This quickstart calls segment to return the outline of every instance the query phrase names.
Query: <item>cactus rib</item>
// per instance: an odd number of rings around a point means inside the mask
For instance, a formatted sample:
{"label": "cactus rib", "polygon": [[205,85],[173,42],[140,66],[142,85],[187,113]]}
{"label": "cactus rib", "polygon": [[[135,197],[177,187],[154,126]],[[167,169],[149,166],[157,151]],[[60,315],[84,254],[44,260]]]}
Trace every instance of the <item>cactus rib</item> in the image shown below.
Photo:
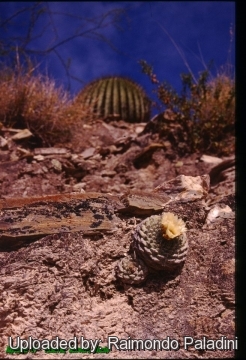
{"label": "cactus rib", "polygon": [[144,122],[148,120],[150,115],[150,101],[141,87],[133,81],[125,77],[113,76],[109,76],[91,82],[84,88],[78,96],[78,100],[93,110],[97,117],[101,117],[104,119],[121,119],[130,122]]}

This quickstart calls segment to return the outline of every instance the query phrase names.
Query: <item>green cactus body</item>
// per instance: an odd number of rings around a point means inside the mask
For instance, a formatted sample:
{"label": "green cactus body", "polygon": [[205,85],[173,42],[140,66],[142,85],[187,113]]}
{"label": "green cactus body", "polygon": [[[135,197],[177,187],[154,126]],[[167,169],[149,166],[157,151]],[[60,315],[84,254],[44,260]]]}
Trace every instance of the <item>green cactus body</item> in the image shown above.
{"label": "green cactus body", "polygon": [[133,236],[134,238],[134,248],[137,253],[144,261],[148,266],[158,270],[173,270],[185,261],[188,248],[187,238],[185,232],[176,237],[168,240],[163,237],[163,232],[161,226],[161,222],[162,216],[154,215],[149,217],[142,222],[138,225]]}
{"label": "green cactus body", "polygon": [[125,283],[130,284],[140,284],[144,282],[148,274],[148,269],[147,267],[142,260],[138,258],[134,258],[133,256],[129,255],[119,261],[117,265],[115,270],[116,272],[116,276]]}
{"label": "green cactus body", "polygon": [[78,96],[78,101],[81,101],[85,106],[89,106],[97,116],[106,119],[121,119],[130,122],[144,122],[148,120],[150,116],[150,101],[141,87],[133,81],[124,77],[108,76],[94,81],[88,84],[81,92]]}

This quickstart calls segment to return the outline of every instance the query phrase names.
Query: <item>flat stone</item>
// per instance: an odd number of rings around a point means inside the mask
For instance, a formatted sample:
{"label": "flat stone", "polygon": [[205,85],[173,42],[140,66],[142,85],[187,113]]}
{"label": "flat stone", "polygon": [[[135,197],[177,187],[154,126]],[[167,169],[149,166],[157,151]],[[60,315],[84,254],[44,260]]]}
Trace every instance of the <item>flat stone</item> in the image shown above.
{"label": "flat stone", "polygon": [[53,195],[40,197],[26,198],[6,199],[0,200],[1,217],[0,226],[0,248],[13,247],[18,247],[25,243],[45,236],[51,234],[55,234],[61,232],[74,232],[83,231],[83,233],[91,234],[116,231],[120,220],[114,214],[114,209],[117,204],[117,197],[95,193],[89,194],[77,194]]}
{"label": "flat stone", "polygon": [[63,148],[54,148],[50,147],[52,148],[38,148],[34,149],[34,154],[37,155],[41,154],[42,155],[54,155],[52,154],[57,155],[66,154],[68,153],[67,149]]}
{"label": "flat stone", "polygon": [[117,174],[117,172],[113,170],[104,170],[101,172],[101,176],[104,177],[104,176],[113,177]]}
{"label": "flat stone", "polygon": [[91,147],[87,149],[82,152],[81,154],[85,160],[86,159],[89,158],[93,156],[95,151],[95,148]]}
{"label": "flat stone", "polygon": [[82,182],[78,183],[74,185],[73,185],[72,189],[74,190],[72,191],[79,192],[85,192],[84,189],[84,188],[86,185],[86,183],[85,182]]}
{"label": "flat stone", "polygon": [[212,164],[216,165],[222,162],[222,159],[214,156],[205,155],[201,155],[203,156],[199,159],[202,161],[206,163]]}
{"label": "flat stone", "polygon": [[42,155],[35,155],[33,158],[38,161],[42,161],[46,158]]}
{"label": "flat stone", "polygon": [[12,140],[20,140],[26,138],[28,138],[34,135],[27,129],[23,129],[25,130],[22,130],[16,134],[11,137]]}

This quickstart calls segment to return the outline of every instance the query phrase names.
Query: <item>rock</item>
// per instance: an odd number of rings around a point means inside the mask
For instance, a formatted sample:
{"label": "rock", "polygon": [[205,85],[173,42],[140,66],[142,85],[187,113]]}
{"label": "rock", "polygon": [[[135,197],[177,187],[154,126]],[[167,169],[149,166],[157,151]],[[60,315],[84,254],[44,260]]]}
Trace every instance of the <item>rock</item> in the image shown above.
{"label": "rock", "polygon": [[181,167],[185,164],[181,161],[178,161],[175,165],[175,167]]}
{"label": "rock", "polygon": [[86,184],[85,182],[80,182],[82,183],[78,183],[74,185],[73,186],[73,191],[76,192],[84,193],[84,191],[85,193],[84,188]]}
{"label": "rock", "polygon": [[62,170],[62,164],[56,159],[52,159],[51,162],[52,166],[56,171],[61,172]]}
{"label": "rock", "polygon": [[104,176],[113,177],[117,174],[116,171],[112,170],[104,170],[101,172],[101,176],[104,177]]}
{"label": "rock", "polygon": [[19,140],[28,138],[34,135],[27,129],[23,129],[25,130],[21,130],[16,134],[11,137],[12,140]]}
{"label": "rock", "polygon": [[17,155],[17,151],[12,151],[10,155],[10,159],[13,163],[14,162],[20,159],[18,153]]}
{"label": "rock", "polygon": [[46,158],[42,155],[36,155],[32,158],[35,160],[40,161],[42,161]]}
{"label": "rock", "polygon": [[211,186],[210,195],[207,201],[208,205],[218,202],[220,198],[221,200],[226,195],[235,194],[235,156],[233,156],[224,160],[220,163],[212,168],[209,173],[211,181]]}
{"label": "rock", "polygon": [[96,149],[92,147],[88,148],[81,153],[82,157],[85,159],[87,159],[93,156],[95,152]]}
{"label": "rock", "polygon": [[203,198],[207,196],[209,189],[210,180],[208,175],[204,175],[195,177],[182,175],[175,178],[156,187],[154,191],[160,193],[164,193],[171,197],[174,201],[191,201]]}
{"label": "rock", "polygon": [[215,223],[215,221],[218,225],[218,219],[221,218],[235,218],[235,214],[232,210],[228,205],[224,206],[220,204],[217,204],[213,206],[212,207],[207,215],[205,224]]}
{"label": "rock", "polygon": [[52,147],[50,148],[35,148],[34,150],[34,154],[37,155],[58,155],[67,154],[68,152],[68,150],[64,148],[56,148]]}
{"label": "rock", "polygon": [[[0,228],[0,244],[5,247],[17,246],[25,240],[27,241],[45,236],[48,234],[56,233],[61,230],[64,232],[85,231],[86,233],[107,232],[113,231],[119,222],[119,220],[114,214],[113,210],[117,203],[115,197],[105,196],[95,193],[61,196],[57,195],[38,198],[31,198],[26,200],[18,199],[13,199],[5,201],[0,201],[0,208],[2,212]],[[21,209],[17,210],[12,206],[18,204]]]}
{"label": "rock", "polygon": [[160,143],[153,143],[146,147],[135,157],[134,162],[135,167],[138,169],[145,166],[146,163],[149,163],[150,159],[152,156],[152,155],[156,150],[164,147],[164,145]]}
{"label": "rock", "polygon": [[1,136],[0,137],[0,148],[5,148],[3,147],[7,146],[8,142],[6,139]]}
{"label": "rock", "polygon": [[138,124],[135,129],[135,133],[138,134],[142,133],[146,125],[146,123],[141,123],[143,124]]}
{"label": "rock", "polygon": [[33,158],[33,154],[32,152],[21,147],[17,147],[17,149],[21,154],[21,158],[26,158],[31,159]]}
{"label": "rock", "polygon": [[211,183],[213,186],[224,180],[229,179],[229,181],[235,182],[235,155],[231,157],[222,161],[211,169],[209,175],[210,175]]}
{"label": "rock", "polygon": [[201,156],[200,160],[210,164],[216,165],[222,162],[223,160],[220,158],[213,156],[206,155],[202,155],[202,158]]}
{"label": "rock", "polygon": [[169,203],[171,199],[170,197],[164,194],[164,195],[159,196],[155,194],[151,193],[137,192],[128,193],[121,196],[120,199],[124,207],[121,207],[117,210],[122,213],[128,213],[130,212],[135,215],[149,215],[154,214],[160,212],[164,209],[165,205]]}

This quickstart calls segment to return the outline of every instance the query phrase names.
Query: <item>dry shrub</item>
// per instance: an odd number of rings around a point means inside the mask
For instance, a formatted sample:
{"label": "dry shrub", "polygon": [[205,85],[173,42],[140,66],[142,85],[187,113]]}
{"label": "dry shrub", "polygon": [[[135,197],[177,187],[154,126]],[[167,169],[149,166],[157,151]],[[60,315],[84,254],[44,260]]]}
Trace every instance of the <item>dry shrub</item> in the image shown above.
{"label": "dry shrub", "polygon": [[208,83],[207,88],[206,96],[202,100],[201,106],[201,110],[202,116],[204,121],[216,117],[220,117],[225,119],[228,125],[234,124],[235,106],[235,88],[234,81],[228,76],[224,74],[219,75]]}
{"label": "dry shrub", "polygon": [[167,82],[160,83],[153,71],[152,67],[143,60],[141,62],[143,72],[147,74],[151,80],[157,87],[155,91],[157,96],[165,110],[169,110],[173,115],[173,120],[172,125],[166,120],[161,118],[157,128],[161,137],[169,139],[179,154],[198,152],[214,155],[223,156],[229,155],[235,151],[235,80],[225,71],[220,73],[215,77],[212,78],[208,70],[201,72],[198,79],[194,79],[190,73],[181,75],[183,91],[179,95]]}
{"label": "dry shrub", "polygon": [[56,87],[55,82],[48,77],[40,74],[34,76],[34,68],[30,66],[27,70],[19,66],[15,69],[6,68],[0,71],[0,120],[6,127],[28,128],[42,145],[47,146],[52,146],[58,143],[64,143],[71,140],[74,128],[78,129],[82,127],[81,122],[89,111],[79,104],[72,104],[68,93],[60,87]]}
{"label": "dry shrub", "polygon": [[209,141],[203,145],[207,145],[210,151],[217,152],[222,155],[228,155],[235,151],[235,85],[234,80],[225,74],[220,74],[216,77],[207,83],[207,89],[205,97],[201,99],[200,112],[200,124],[205,136],[209,137]]}

